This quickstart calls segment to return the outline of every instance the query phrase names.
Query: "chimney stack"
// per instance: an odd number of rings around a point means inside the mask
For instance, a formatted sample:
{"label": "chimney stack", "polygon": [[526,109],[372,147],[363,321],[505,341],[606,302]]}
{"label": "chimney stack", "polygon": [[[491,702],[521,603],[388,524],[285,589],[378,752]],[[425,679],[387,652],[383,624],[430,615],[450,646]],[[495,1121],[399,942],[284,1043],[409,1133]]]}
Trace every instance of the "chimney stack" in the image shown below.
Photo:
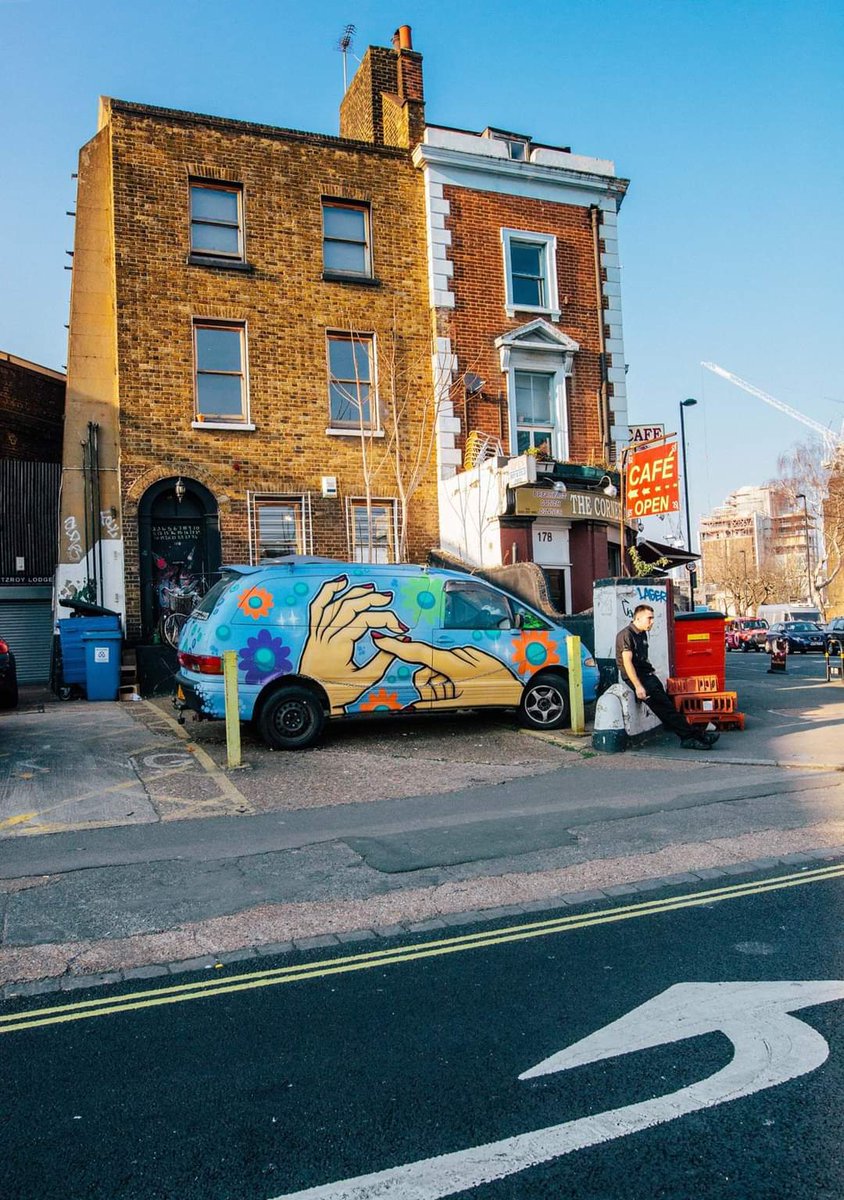
{"label": "chimney stack", "polygon": [[410,25],[401,25],[392,37],[392,49],[370,46],[340,105],[340,137],[382,145],[411,149],[420,141],[424,132],[424,98],[421,55],[412,49],[412,31]]}

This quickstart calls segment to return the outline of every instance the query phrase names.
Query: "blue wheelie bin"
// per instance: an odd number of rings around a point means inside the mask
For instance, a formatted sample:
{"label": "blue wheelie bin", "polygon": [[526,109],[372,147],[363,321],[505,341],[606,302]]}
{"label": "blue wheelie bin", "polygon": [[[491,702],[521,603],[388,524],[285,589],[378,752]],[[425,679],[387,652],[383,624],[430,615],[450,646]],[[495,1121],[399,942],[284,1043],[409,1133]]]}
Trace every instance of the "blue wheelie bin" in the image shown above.
{"label": "blue wheelie bin", "polygon": [[85,684],[88,701],[113,701],[118,698],[121,667],[121,649],[122,635],[119,629],[94,631],[83,633],[81,639],[84,646],[85,660]]}
{"label": "blue wheelie bin", "polygon": [[87,677],[84,635],[91,633],[110,632],[119,634],[121,623],[119,613],[87,602],[63,600],[59,602],[61,607],[72,610],[74,616],[58,620],[60,659],[60,665],[54,685],[60,697],[65,699],[85,688]]}

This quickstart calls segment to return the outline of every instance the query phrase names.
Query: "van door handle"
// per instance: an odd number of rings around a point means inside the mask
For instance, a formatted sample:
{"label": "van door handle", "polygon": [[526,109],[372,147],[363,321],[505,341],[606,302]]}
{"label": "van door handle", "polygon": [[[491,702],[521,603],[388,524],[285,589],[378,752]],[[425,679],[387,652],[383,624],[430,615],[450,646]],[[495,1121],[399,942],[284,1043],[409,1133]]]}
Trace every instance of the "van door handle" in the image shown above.
{"label": "van door handle", "polygon": [[436,639],[436,645],[446,646],[450,646],[454,644],[454,639],[450,637],[445,637],[441,636]]}

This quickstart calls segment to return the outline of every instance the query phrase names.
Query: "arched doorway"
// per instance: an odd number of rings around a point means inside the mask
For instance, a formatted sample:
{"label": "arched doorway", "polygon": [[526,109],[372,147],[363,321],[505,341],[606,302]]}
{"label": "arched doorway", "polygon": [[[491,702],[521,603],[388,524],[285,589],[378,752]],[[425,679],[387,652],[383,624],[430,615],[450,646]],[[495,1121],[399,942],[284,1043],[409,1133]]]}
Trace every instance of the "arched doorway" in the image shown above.
{"label": "arched doorway", "polygon": [[164,607],[168,608],[173,590],[202,595],[219,577],[221,554],[218,507],[215,497],[204,485],[188,477],[170,478],[154,483],[143,495],[138,505],[138,525],[142,640],[148,642],[154,639]]}

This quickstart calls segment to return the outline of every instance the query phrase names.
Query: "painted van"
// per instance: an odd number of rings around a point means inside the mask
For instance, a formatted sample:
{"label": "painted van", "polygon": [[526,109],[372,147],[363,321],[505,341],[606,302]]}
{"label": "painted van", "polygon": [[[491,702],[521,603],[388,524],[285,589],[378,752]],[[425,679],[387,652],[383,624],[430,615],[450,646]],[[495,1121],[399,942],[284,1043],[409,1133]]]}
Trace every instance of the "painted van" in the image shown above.
{"label": "painted van", "polygon": [[[336,560],[293,557],[270,564],[229,567],[186,622],[179,643],[176,705],[219,720],[225,717],[222,655],[229,649],[237,652],[240,718],[253,721],[265,742],[273,749],[301,749],[318,740],[327,718],[419,713],[468,708],[517,708],[523,725],[537,729],[557,729],[569,722],[566,630],[506,591],[464,573],[409,565],[344,563]],[[595,700],[599,675],[595,660],[582,648],[583,700]]]}

